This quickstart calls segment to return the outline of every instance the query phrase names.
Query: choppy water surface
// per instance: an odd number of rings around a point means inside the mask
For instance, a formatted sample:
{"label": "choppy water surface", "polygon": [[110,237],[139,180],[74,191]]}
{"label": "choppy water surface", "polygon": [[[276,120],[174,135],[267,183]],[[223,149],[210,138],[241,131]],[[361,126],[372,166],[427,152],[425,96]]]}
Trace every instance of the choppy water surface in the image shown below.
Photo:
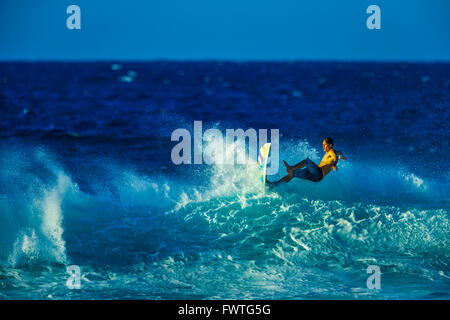
{"label": "choppy water surface", "polygon": [[[0,71],[0,299],[234,299],[238,298],[291,299],[448,299],[450,295],[449,196],[448,142],[449,138],[450,64],[286,63],[155,62],[148,63],[1,63]],[[318,162],[322,154],[321,143],[324,136],[334,136],[336,149],[343,151],[350,161],[339,163],[339,169],[317,184],[297,179],[270,192],[262,193],[258,185],[258,172],[253,163],[239,166],[217,165],[172,165],[170,159],[172,131],[178,128],[192,129],[194,120],[202,120],[205,128],[268,128],[280,128],[280,158],[294,164],[307,156]],[[81,290],[69,290],[66,285],[68,265],[78,265],[82,269]],[[369,290],[366,286],[368,265],[378,265],[381,270],[381,290]]]}

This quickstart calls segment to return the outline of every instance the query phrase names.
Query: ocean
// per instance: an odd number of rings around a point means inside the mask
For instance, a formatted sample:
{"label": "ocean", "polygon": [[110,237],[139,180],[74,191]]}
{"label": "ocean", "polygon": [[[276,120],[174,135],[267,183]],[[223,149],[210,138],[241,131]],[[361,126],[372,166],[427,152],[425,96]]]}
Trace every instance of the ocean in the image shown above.
{"label": "ocean", "polygon": [[[449,151],[450,129],[450,63],[289,62],[167,61],[142,62],[112,61],[108,62],[1,62],[0,72],[0,299],[450,299]],[[283,159],[292,165],[307,157],[318,163],[323,155],[322,140],[329,135],[348,160],[338,162],[338,169],[318,183],[298,179],[262,193],[255,162],[241,165],[211,164],[173,164],[170,153],[176,144],[170,137],[179,127],[192,132],[195,121],[202,121],[203,129],[279,129],[279,171],[271,180],[284,176]],[[369,287],[370,265],[379,268],[379,288]],[[76,288],[67,268],[71,266],[78,268]],[[246,155],[246,149],[236,145],[237,152]]]}

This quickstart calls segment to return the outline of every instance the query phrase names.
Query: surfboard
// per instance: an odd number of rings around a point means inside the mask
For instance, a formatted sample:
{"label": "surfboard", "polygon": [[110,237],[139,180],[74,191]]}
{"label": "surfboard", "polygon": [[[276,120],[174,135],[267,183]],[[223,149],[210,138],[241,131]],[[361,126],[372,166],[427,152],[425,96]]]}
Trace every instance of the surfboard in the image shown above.
{"label": "surfboard", "polygon": [[260,149],[258,155],[258,163],[261,173],[261,181],[263,186],[263,190],[265,190],[266,178],[266,174],[268,159],[269,154],[271,145],[271,143],[265,143]]}

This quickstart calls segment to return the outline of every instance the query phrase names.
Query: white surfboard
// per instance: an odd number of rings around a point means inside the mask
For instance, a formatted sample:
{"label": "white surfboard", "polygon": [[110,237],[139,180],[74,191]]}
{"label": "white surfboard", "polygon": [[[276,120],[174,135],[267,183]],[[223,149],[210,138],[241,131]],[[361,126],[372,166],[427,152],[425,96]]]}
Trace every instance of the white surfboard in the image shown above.
{"label": "white surfboard", "polygon": [[263,190],[265,190],[266,178],[266,173],[268,160],[271,144],[272,143],[265,143],[260,149],[258,155],[258,164],[261,171],[261,179],[263,187]]}

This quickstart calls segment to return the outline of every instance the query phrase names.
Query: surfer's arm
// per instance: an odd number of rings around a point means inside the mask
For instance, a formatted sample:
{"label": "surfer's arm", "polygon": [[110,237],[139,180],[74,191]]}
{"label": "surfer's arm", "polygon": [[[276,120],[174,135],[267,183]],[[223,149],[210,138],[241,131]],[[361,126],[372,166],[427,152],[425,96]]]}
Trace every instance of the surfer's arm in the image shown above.
{"label": "surfer's arm", "polygon": [[339,151],[335,151],[330,153],[331,167],[333,170],[337,171],[338,169],[336,165],[338,161],[338,154],[340,153]]}
{"label": "surfer's arm", "polygon": [[336,151],[336,156],[337,154],[338,158],[344,160],[344,161],[348,159],[343,155],[341,151]]}

